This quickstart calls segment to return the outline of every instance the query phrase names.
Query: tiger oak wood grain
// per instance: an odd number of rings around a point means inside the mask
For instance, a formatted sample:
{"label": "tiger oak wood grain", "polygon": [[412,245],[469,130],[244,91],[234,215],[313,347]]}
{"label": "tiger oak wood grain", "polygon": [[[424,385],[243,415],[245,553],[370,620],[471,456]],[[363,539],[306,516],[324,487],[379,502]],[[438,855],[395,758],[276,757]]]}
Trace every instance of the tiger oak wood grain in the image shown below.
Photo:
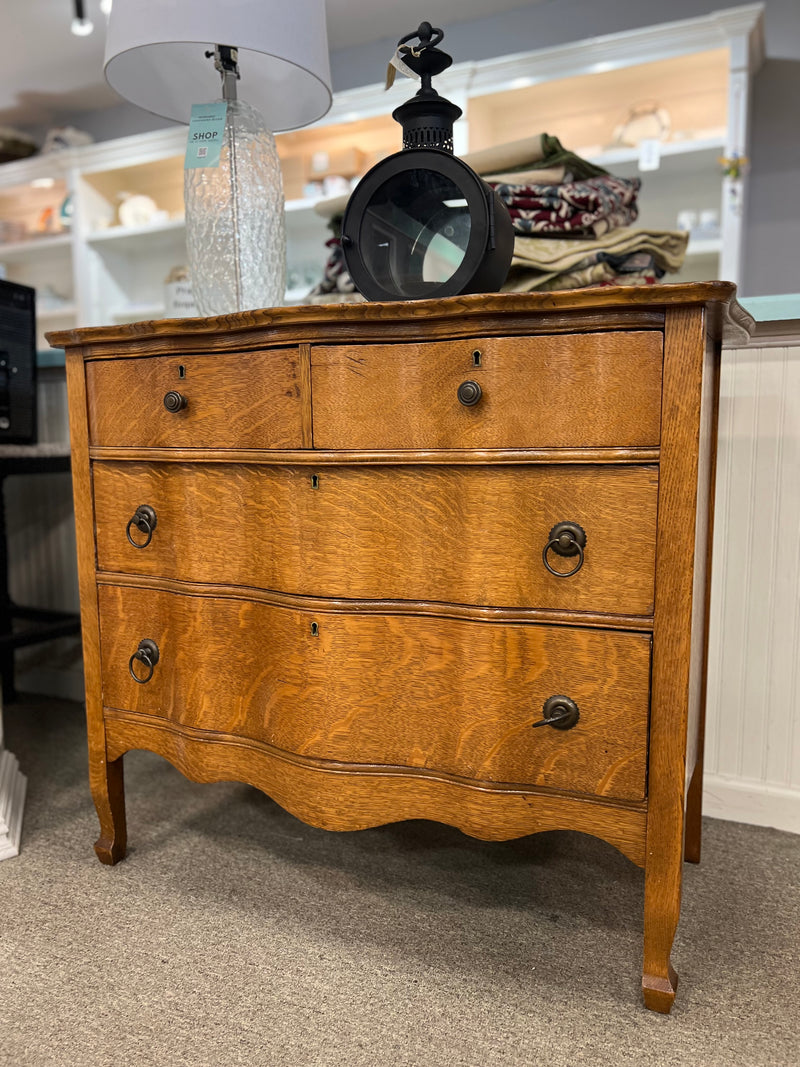
{"label": "tiger oak wood grain", "polygon": [[[150,714],[196,728],[243,735],[283,750],[327,760],[412,767],[443,772],[482,782],[513,782],[631,800],[644,797],[650,657],[649,637],[598,630],[390,616],[312,615],[259,603],[181,596],[154,589],[102,586],[99,591],[105,705]],[[580,722],[572,729],[532,728],[548,696],[568,695],[580,706]],[[150,683],[141,686],[131,679],[128,662],[143,637],[156,641],[161,655]]]}
{"label": "tiger oak wood grain", "polygon": [[403,302],[269,308],[210,318],[174,319],[51,332],[45,335],[53,347],[83,346],[88,357],[119,358],[121,343],[128,350],[150,355],[166,351],[231,350],[260,344],[304,340],[323,331],[329,337],[348,338],[356,330],[362,339],[373,339],[392,329],[396,338],[415,339],[422,333],[431,338],[479,335],[607,329],[663,327],[665,308],[677,306],[704,306],[713,334],[729,343],[745,343],[754,327],[754,319],[734,300],[735,286],[729,282],[715,281],[700,283],[679,283],[637,288],[625,287],[520,294],[514,293],[466,295],[442,299]]}
{"label": "tiger oak wood grain", "polygon": [[[309,397],[301,395],[301,386],[308,377],[302,374],[297,348],[243,354],[195,355],[140,361],[87,362],[86,371],[91,445],[108,445],[127,447],[178,447],[299,448],[310,443],[304,407],[311,404]],[[164,395],[175,390],[187,399],[187,407],[177,412],[168,412],[163,403]]]}
{"label": "tiger oak wood grain", "polygon": [[[297,594],[346,598],[435,601],[648,615],[652,613],[658,480],[656,467],[516,467],[358,468],[342,466],[313,473],[307,467],[199,464],[95,463],[94,472],[98,565],[102,570],[274,589]],[[576,521],[588,534],[584,564],[574,576],[559,578],[549,574],[541,557],[552,527],[561,520]],[[134,549],[126,537],[127,523],[142,502],[154,508],[158,521],[149,546]],[[579,560],[548,552],[548,563],[562,574],[572,570]],[[187,501],[191,501],[191,519],[187,521]]]}
{"label": "tiger oak wood grain", "polygon": [[[682,857],[698,859],[715,415],[721,338],[745,341],[753,320],[733,301],[734,287],[722,282],[543,294],[500,294],[392,304],[266,309],[218,318],[143,323],[50,335],[66,346],[87,693],[90,781],[101,829],[97,855],[109,864],[125,855],[123,757],[130,748],[150,748],[199,781],[246,780],[316,827],[353,829],[409,818],[434,818],[491,841],[560,828],[596,834],[645,868],[643,986],[646,1007],[669,1012],[678,980],[669,958],[680,911]],[[591,522],[585,567],[574,579],[544,578],[538,541],[553,503],[584,511]],[[120,544],[140,488],[160,495],[159,527],[149,555]],[[570,732],[532,727],[544,697],[558,689],[577,698],[582,718]],[[127,660],[146,635],[159,640],[163,657],[145,687],[130,679]],[[157,411],[165,391],[194,381],[189,408],[177,417]],[[457,404],[456,386],[468,378],[481,382],[484,398],[474,410]],[[255,587],[249,581],[286,583],[286,588]]]}
{"label": "tiger oak wood grain", "polygon": [[264,744],[234,735],[214,734],[111,708],[105,710],[110,752],[119,760],[130,749],[145,749],[161,754],[193,781],[244,781],[266,792],[291,813],[311,825],[334,831],[358,830],[406,819],[433,819],[447,823],[478,839],[500,841],[549,830],[570,829],[597,836],[616,847],[638,866],[644,866],[645,816],[644,806],[565,794],[482,787],[477,784],[376,767],[369,768],[330,764],[281,752]]}
{"label": "tiger oak wood grain", "polygon": [[705,465],[711,463],[707,424],[713,421],[717,375],[706,381],[705,421],[703,407],[703,368],[706,351],[706,323],[703,308],[671,308],[665,338],[664,410],[666,414],[662,448],[651,708],[647,858],[645,881],[643,992],[646,1005],[659,1012],[669,1012],[677,990],[677,974],[669,959],[680,912],[684,840],[688,721],[702,717],[700,686],[703,672],[706,539],[710,490],[708,471],[702,482],[704,499],[698,494],[701,424],[706,421]]}
{"label": "tiger oak wood grain", "polygon": [[[314,446],[321,449],[353,449],[496,448],[657,446],[659,442],[662,335],[659,331],[625,332],[484,339],[380,345],[313,346],[311,359],[314,406]],[[480,384],[482,397],[473,407],[466,407],[457,400],[458,386],[468,379]],[[474,352],[480,353],[480,366],[474,365]]]}
{"label": "tiger oak wood grain", "polygon": [[347,450],[345,458],[341,451],[315,449],[297,450],[270,449],[270,455],[265,457],[262,450],[250,449],[134,448],[92,447],[88,450],[90,460],[135,460],[147,462],[179,463],[188,461],[194,463],[261,463],[297,465],[341,465],[345,459],[347,465],[393,466],[402,465],[439,466],[443,465],[474,466],[549,464],[629,464],[658,462],[659,448],[604,448],[600,449],[566,448],[467,450],[459,449],[417,450]]}
{"label": "tiger oak wood grain", "polygon": [[157,588],[184,595],[254,601],[277,606],[324,613],[338,611],[361,615],[417,615],[490,622],[537,623],[565,626],[597,626],[606,629],[626,630],[652,634],[653,617],[599,614],[594,612],[571,612],[548,609],[466,605],[436,601],[365,600],[323,597],[302,596],[269,590],[215,583],[190,583],[164,578],[154,578],[127,573],[111,572],[99,570],[96,575],[97,584],[136,588]]}
{"label": "tiger oak wood grain", "polygon": [[86,679],[86,705],[89,758],[89,782],[101,829],[100,836],[94,846],[99,859],[110,866],[125,856],[127,836],[124,797],[124,779],[122,758],[110,760],[107,755],[101,688],[97,683],[101,676],[99,640],[99,623],[95,577],[94,507],[88,451],[87,397],[83,353],[78,349],[65,353],[66,374],[69,402],[69,418],[72,459],[72,479],[75,520],[84,671]]}

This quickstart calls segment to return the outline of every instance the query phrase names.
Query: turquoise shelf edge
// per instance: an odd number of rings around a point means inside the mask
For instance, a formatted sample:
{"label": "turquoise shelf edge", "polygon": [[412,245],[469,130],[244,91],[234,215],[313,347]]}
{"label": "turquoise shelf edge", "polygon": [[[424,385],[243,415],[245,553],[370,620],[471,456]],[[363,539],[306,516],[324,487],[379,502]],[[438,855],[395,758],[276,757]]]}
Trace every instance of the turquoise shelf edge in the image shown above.
{"label": "turquoise shelf edge", "polygon": [[37,350],[36,363],[38,368],[65,367],[65,350],[56,348],[47,348],[49,349]]}
{"label": "turquoise shelf edge", "polygon": [[800,294],[779,294],[754,297],[739,297],[739,303],[758,321],[775,321],[800,319]]}

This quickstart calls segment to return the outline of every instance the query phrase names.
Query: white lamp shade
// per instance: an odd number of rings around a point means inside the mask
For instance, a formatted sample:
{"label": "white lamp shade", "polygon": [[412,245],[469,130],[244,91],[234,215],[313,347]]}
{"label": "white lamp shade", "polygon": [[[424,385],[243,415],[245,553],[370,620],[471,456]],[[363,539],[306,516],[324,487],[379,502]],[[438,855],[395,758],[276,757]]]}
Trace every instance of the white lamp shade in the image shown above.
{"label": "white lamp shade", "polygon": [[310,124],[326,114],[331,104],[330,73],[324,0],[114,0],[107,28],[105,71],[107,82],[123,97],[153,114],[188,123],[192,105],[206,103],[221,97],[221,80],[212,60],[204,54],[220,44],[239,49],[239,96],[258,110],[273,133]]}

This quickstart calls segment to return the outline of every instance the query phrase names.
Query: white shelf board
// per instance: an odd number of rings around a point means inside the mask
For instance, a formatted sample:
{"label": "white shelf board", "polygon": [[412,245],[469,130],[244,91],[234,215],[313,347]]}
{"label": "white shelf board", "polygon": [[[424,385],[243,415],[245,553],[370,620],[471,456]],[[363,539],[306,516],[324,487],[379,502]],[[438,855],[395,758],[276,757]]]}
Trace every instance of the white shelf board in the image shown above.
{"label": "white shelf board", "polygon": [[312,211],[317,203],[326,198],[323,197],[313,197],[311,198],[300,198],[290,199],[285,201],[285,210],[287,214],[299,212]]}
{"label": "white shelf board", "polygon": [[296,305],[306,302],[308,295],[311,290],[312,286],[305,285],[305,286],[290,289],[285,292],[284,299],[285,305]]}
{"label": "white shelf board", "polygon": [[722,251],[722,242],[721,238],[690,238],[686,253],[686,257],[707,256],[713,256],[720,255]]}
{"label": "white shelf board", "polygon": [[37,308],[36,313],[36,317],[39,322],[70,317],[74,317],[77,313],[77,305],[70,303],[58,307],[46,308]]}
{"label": "white shelf board", "polygon": [[[661,158],[691,156],[697,153],[722,153],[725,147],[725,138],[721,136],[708,139],[684,140],[663,142],[660,147]],[[600,153],[590,153],[584,157],[593,163],[606,168],[625,163],[638,163],[640,153],[637,147],[621,147],[606,150]],[[650,174],[654,172],[644,172]]]}
{"label": "white shelf board", "polygon": [[22,241],[12,242],[0,245],[0,261],[33,259],[45,252],[51,252],[62,248],[66,250],[71,246],[72,238],[71,233],[64,233],[47,236],[33,237]]}
{"label": "white shelf board", "polygon": [[88,234],[86,239],[89,244],[99,249],[106,248],[117,250],[130,251],[142,246],[143,243],[151,243],[154,238],[161,237],[172,239],[177,236],[182,236],[185,231],[185,218],[177,218],[161,222],[134,227],[114,226],[104,230],[98,230]]}
{"label": "white shelf board", "polygon": [[148,304],[132,304],[111,309],[110,316],[113,320],[130,322],[164,318],[166,309],[164,303],[150,303]]}

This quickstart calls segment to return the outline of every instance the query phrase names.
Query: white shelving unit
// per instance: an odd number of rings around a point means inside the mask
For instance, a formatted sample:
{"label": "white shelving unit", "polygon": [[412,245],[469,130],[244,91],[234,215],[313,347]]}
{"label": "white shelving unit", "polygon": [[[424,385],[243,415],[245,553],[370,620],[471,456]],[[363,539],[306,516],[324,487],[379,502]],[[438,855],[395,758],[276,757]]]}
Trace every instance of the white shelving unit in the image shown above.
{"label": "white shelving unit", "polygon": [[[720,238],[692,238],[682,272],[668,280],[739,279],[742,253],[744,182],[723,177],[720,158],[747,155],[750,82],[763,57],[761,22],[763,5],[753,4],[687,20],[479,63],[456,63],[436,81],[438,90],[461,106],[466,117],[455,125],[457,154],[545,131],[558,136],[564,145],[625,178],[638,174],[639,150],[613,144],[613,129],[631,108],[655,95],[672,116],[670,139],[661,144],[659,169],[644,172],[638,226],[675,230],[679,210],[716,210],[720,220]],[[43,294],[38,313],[41,330],[161,317],[164,313],[164,280],[172,268],[186,262],[183,210],[183,161],[186,127],[177,127],[0,166],[0,221],[23,224],[33,234],[70,194],[74,218],[68,232],[46,232],[0,245],[0,260],[8,277],[36,287]],[[318,125],[278,137],[284,172],[288,242],[288,303],[299,303],[321,275],[326,256],[327,223],[315,210],[319,198],[302,195],[309,182],[327,173],[358,174],[401,145],[401,130],[390,117],[391,110],[413,93],[414,85],[401,77],[387,93],[377,84],[337,94],[330,112]],[[133,228],[120,225],[117,210],[123,192],[150,195],[165,215],[159,222]]]}

